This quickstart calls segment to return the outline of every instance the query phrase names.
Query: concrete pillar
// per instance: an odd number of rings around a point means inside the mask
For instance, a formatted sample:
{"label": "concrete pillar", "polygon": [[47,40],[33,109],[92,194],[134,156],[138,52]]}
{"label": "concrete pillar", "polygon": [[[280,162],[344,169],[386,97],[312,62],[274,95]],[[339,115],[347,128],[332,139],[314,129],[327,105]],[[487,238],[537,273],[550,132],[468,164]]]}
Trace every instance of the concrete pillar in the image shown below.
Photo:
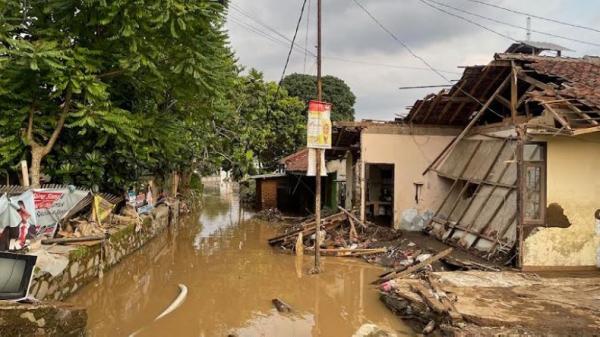
{"label": "concrete pillar", "polygon": [[345,203],[344,207],[349,210],[353,208],[354,176],[354,169],[353,171],[354,161],[353,156],[351,151],[347,151],[345,159],[346,167],[345,173],[346,175],[346,184],[345,199]]}

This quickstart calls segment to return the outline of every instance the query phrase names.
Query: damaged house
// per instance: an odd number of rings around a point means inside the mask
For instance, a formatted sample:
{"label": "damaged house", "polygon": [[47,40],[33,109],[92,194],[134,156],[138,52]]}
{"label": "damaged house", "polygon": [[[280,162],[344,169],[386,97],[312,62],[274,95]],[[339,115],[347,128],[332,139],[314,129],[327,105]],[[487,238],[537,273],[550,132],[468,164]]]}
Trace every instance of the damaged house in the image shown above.
{"label": "damaged house", "polygon": [[[600,163],[600,57],[569,58],[560,56],[560,48],[547,44],[518,42],[503,53],[495,54],[490,64],[465,67],[462,77],[451,87],[416,101],[406,117],[392,121],[335,122],[333,126],[332,149],[326,151],[327,161],[337,160],[337,172],[324,179],[324,206],[358,210],[362,222],[368,221],[405,230],[424,230],[440,241],[491,261],[528,270],[576,270],[597,268],[600,258],[600,229],[596,224],[600,215],[600,181],[596,178]],[[285,201],[311,211],[314,179],[306,175],[308,152],[304,150],[282,159],[283,173],[256,177],[258,204],[264,208],[264,200],[271,200],[269,204],[285,211]],[[543,56],[552,47],[557,56]]]}
{"label": "damaged house", "polygon": [[460,132],[427,168],[423,178],[428,181],[442,179],[446,186],[431,196],[436,207],[428,226],[431,234],[443,241],[489,259],[512,264],[527,270],[560,269],[564,270],[596,268],[600,242],[600,235],[596,226],[595,214],[600,207],[600,180],[596,177],[600,163],[600,59],[595,57],[572,58],[539,55],[543,49],[538,46],[529,48],[523,43],[508,50],[518,50],[523,53],[498,53],[488,65],[466,67],[461,79],[450,88],[416,102],[404,120],[408,126],[454,126],[462,128]]}

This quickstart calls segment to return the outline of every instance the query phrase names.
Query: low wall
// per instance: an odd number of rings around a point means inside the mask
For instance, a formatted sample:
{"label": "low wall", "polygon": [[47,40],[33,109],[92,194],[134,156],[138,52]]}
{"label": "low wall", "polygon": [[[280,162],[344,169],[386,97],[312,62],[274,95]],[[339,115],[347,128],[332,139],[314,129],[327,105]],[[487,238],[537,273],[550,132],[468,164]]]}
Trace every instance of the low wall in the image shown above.
{"label": "low wall", "polygon": [[36,270],[29,294],[39,300],[63,300],[75,293],[78,289],[100,276],[105,271],[120,262],[123,258],[132,253],[163,231],[169,224],[169,220],[173,223],[178,222],[179,202],[171,205],[171,213],[167,205],[162,205],[153,210],[150,216],[144,218],[142,228],[136,234],[135,225],[127,225],[111,231],[109,239],[104,242],[89,246],[81,245],[69,253],[69,264],[61,274],[54,276]]}
{"label": "low wall", "polygon": [[4,337],[30,337],[45,336],[76,337],[85,336],[85,332],[87,320],[87,314],[84,308],[78,307],[63,303],[46,303],[24,304],[0,301],[0,335]]}

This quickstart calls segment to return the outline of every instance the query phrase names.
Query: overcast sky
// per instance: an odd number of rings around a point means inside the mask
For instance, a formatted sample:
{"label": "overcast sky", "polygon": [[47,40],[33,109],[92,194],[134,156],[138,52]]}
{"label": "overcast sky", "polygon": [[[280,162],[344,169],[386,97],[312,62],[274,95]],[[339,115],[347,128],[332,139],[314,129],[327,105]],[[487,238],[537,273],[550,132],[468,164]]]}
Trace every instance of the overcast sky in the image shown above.
{"label": "overcast sky", "polygon": [[[357,96],[356,119],[392,120],[397,114],[405,114],[408,106],[434,89],[398,90],[402,86],[434,85],[447,84],[444,79],[427,69],[424,64],[409,54],[402,46],[383,31],[351,0],[323,0],[323,73],[343,78]],[[419,0],[359,0],[380,22],[434,67],[443,71],[443,75],[451,80],[460,78],[460,66],[489,63],[495,52],[503,52],[511,43],[510,37],[516,40],[525,40],[526,31],[444,8],[509,37],[502,37],[482,28],[427,6]],[[262,71],[267,79],[278,81],[281,75],[289,47],[276,33],[292,38],[303,0],[231,0],[227,26],[230,33],[231,44],[242,65]],[[504,7],[600,30],[600,0],[481,0]],[[566,56],[600,55],[600,32],[576,28],[532,18],[532,30],[558,35],[597,44],[596,46],[548,36],[532,32],[531,40],[557,43],[574,51],[562,53]],[[315,58],[300,50],[305,47],[316,54],[316,0],[309,0],[297,39],[298,51],[293,53],[287,73],[303,73],[316,74]],[[466,0],[433,0],[470,12],[522,27],[526,27],[526,17]],[[307,13],[310,27],[307,35]]]}

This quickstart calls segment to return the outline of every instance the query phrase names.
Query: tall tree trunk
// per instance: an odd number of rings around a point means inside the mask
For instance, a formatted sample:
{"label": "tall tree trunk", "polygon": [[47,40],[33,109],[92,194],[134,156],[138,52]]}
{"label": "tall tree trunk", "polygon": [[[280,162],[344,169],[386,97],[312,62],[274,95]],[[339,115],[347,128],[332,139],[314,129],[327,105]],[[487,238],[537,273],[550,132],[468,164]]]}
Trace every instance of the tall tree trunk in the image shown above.
{"label": "tall tree trunk", "polygon": [[69,84],[66,89],[65,98],[64,103],[63,101],[61,112],[56,125],[51,135],[46,144],[43,145],[35,141],[33,134],[34,133],[33,124],[35,106],[35,102],[32,104],[29,112],[28,125],[26,136],[28,142],[31,148],[31,187],[40,187],[41,163],[43,159],[52,149],[62,131],[63,128],[70,109],[72,94],[72,90]]}
{"label": "tall tree trunk", "polygon": [[31,182],[31,187],[39,187],[40,185],[41,166],[41,162],[45,156],[43,148],[33,145],[31,149],[31,165],[30,169],[31,175],[30,174]]}

